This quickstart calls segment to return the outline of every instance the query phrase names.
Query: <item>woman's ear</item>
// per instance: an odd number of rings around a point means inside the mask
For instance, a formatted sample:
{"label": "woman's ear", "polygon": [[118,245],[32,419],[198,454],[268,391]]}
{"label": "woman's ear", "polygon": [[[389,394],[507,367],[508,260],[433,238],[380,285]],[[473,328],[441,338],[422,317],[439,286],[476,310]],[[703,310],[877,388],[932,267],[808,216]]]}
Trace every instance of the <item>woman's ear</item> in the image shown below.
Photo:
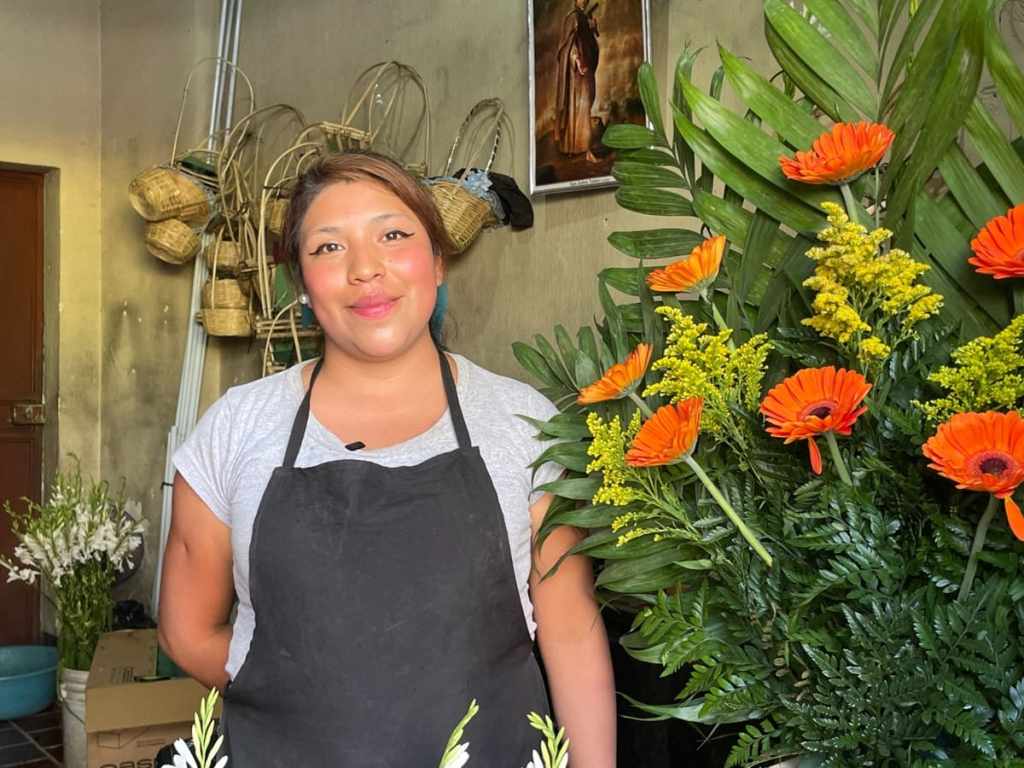
{"label": "woman's ear", "polygon": [[444,283],[446,275],[444,259],[439,252],[435,251],[435,282],[438,287]]}

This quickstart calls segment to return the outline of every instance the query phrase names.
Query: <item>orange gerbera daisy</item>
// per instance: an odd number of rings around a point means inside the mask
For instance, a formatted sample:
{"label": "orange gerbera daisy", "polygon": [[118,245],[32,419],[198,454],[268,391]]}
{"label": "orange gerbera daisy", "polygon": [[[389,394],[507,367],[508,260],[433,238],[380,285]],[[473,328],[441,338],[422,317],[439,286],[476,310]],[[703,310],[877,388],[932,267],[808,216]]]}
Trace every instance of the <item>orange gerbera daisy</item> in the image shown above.
{"label": "orange gerbera daisy", "polygon": [[885,124],[862,122],[855,123],[836,123],[830,132],[824,133],[815,140],[810,151],[797,151],[795,159],[783,156],[779,160],[782,171],[787,178],[809,184],[840,184],[847,183],[878,164],[891,144],[895,135]]}
{"label": "orange gerbera daisy", "polygon": [[600,379],[582,389],[577,399],[578,404],[588,404],[617,399],[628,396],[644,376],[651,358],[652,350],[650,344],[640,343],[628,356],[625,362],[616,364],[610,367]]}
{"label": "orange gerbera daisy", "polygon": [[687,257],[648,274],[646,281],[651,290],[666,292],[702,291],[714,281],[718,274],[725,249],[726,239],[722,234],[705,240],[693,249]]}
{"label": "orange gerbera daisy", "polygon": [[685,460],[694,448],[698,437],[703,403],[702,398],[694,397],[675,404],[661,407],[645,422],[635,437],[626,455],[626,464],[636,467],[650,467],[675,463]]}
{"label": "orange gerbera daisy", "polygon": [[760,406],[761,412],[772,426],[767,427],[768,434],[783,438],[787,444],[799,440],[808,440],[812,468],[815,474],[822,473],[822,458],[814,439],[816,435],[831,433],[848,436],[856,419],[868,409],[860,404],[872,387],[859,372],[829,366],[821,368],[803,369],[783,381],[768,392]]}
{"label": "orange gerbera daisy", "polygon": [[1024,420],[1016,412],[958,413],[939,427],[937,433],[923,445],[923,452],[931,462],[929,466],[943,476],[957,483],[959,489],[987,492],[1003,500],[1010,527],[1017,539],[1024,540],[1024,516],[1011,496],[1024,478]]}
{"label": "orange gerbera daisy", "polygon": [[977,268],[977,272],[993,276],[997,279],[1016,277],[1024,277],[1024,202],[1009,210],[1005,216],[992,218],[971,242],[971,247],[974,254],[968,261]]}

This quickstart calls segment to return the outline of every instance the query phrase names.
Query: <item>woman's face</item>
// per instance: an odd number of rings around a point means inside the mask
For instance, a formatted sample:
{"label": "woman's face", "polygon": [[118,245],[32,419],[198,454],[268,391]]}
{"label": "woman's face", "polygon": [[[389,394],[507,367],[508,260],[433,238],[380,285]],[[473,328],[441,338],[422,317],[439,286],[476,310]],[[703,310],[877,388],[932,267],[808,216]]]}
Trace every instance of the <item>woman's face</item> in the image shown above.
{"label": "woman's face", "polygon": [[349,355],[364,360],[384,360],[397,358],[423,338],[436,302],[436,291],[443,279],[442,259],[435,255],[426,229],[410,208],[383,185],[369,181],[331,183],[311,202],[300,231],[300,259],[305,287],[312,308],[325,333],[328,343]]}

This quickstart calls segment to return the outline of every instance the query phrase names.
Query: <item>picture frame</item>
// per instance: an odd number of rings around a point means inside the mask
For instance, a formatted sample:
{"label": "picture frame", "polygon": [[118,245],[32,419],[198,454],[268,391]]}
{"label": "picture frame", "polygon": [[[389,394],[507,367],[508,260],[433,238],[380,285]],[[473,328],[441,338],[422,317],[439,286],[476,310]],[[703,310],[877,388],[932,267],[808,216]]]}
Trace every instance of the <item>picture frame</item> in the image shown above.
{"label": "picture frame", "polygon": [[599,141],[608,126],[625,122],[648,125],[635,77],[642,62],[651,62],[650,0],[528,0],[530,195],[535,196],[608,187],[618,185],[611,173],[615,153]]}

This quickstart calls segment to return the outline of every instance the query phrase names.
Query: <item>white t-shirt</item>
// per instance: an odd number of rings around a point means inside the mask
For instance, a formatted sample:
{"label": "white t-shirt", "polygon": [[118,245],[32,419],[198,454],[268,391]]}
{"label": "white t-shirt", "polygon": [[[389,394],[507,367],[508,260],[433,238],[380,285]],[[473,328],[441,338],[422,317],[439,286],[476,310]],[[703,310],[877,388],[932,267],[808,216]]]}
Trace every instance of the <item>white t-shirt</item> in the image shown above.
{"label": "white t-shirt", "polygon": [[[254,519],[273,470],[282,464],[294,417],[304,395],[300,364],[282,372],[232,389],[212,405],[172,459],[178,471],[218,518],[231,528],[234,582],[238,603],[226,669],[232,680],[246,658],[256,622],[249,591],[249,549]],[[548,462],[534,474],[529,466],[549,444],[536,439],[537,430],[520,415],[545,421],[558,412],[553,404],[529,385],[488,371],[459,355],[453,355],[458,371],[456,388],[472,443],[478,447],[495,487],[505,521],[524,617],[532,637],[536,629],[528,588],[531,560],[531,533],[529,507],[542,494],[532,489],[558,477],[562,467]],[[448,411],[433,426],[408,441],[384,449],[351,451],[311,413],[295,466],[307,467],[341,459],[364,460],[390,467],[417,465],[438,454],[454,450],[458,444]]]}

